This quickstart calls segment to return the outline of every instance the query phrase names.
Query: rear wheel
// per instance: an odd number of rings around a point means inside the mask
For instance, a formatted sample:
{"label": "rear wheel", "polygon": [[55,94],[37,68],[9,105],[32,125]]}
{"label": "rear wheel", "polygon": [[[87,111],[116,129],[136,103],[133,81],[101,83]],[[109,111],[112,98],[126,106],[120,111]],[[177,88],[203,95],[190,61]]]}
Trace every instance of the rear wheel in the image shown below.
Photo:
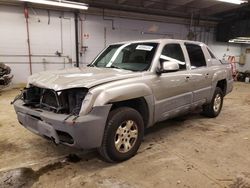
{"label": "rear wheel", "polygon": [[203,114],[208,117],[212,117],[210,118],[216,117],[220,114],[223,104],[223,94],[222,90],[218,87],[216,87],[211,103],[208,104],[203,106]]}
{"label": "rear wheel", "polygon": [[102,144],[98,150],[101,155],[106,161],[111,162],[118,162],[126,160],[134,156],[139,148],[141,144],[143,136],[144,128],[143,120],[139,112],[131,108],[127,107],[122,107],[111,111],[111,112],[108,118]]}

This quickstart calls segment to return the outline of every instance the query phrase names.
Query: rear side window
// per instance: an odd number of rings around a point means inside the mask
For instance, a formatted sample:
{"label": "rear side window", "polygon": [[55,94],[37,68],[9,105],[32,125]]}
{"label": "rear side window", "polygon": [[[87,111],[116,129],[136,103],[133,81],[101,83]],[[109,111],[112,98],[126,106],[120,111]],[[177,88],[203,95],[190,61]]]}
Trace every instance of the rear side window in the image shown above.
{"label": "rear side window", "polygon": [[171,58],[178,61],[176,62],[179,62],[180,70],[186,70],[186,65],[184,55],[181,47],[180,44],[167,44],[163,49],[161,56],[162,55],[161,57],[166,57],[162,59],[165,61],[169,59],[167,58]]}
{"label": "rear side window", "polygon": [[186,47],[190,60],[192,70],[193,69],[200,67],[206,66],[206,62],[205,57],[202,50],[201,46],[194,44],[186,44],[185,43]]}

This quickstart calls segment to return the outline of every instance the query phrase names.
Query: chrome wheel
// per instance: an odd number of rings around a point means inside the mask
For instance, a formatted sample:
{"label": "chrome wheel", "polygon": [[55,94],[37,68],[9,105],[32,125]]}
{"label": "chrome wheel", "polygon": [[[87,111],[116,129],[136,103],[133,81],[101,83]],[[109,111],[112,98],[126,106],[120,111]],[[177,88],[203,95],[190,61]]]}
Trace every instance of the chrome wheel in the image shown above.
{"label": "chrome wheel", "polygon": [[136,123],[132,120],[128,120],[124,122],[118,127],[118,128],[116,132],[114,142],[115,140],[115,146],[118,151],[122,153],[125,153],[131,150],[135,144],[137,140],[138,136],[138,127]]}
{"label": "chrome wheel", "polygon": [[218,112],[220,110],[222,101],[222,98],[220,94],[217,94],[214,100],[214,103],[213,108],[215,112]]}

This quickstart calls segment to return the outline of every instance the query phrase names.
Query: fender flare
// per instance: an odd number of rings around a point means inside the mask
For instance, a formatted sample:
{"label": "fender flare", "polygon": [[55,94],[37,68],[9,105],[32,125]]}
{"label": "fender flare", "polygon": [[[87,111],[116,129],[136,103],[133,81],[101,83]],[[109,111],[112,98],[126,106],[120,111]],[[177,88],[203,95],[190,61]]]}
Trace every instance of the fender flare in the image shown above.
{"label": "fender flare", "polygon": [[227,80],[227,72],[226,70],[222,70],[218,72],[217,72],[213,75],[212,82],[211,95],[210,93],[209,101],[211,101],[215,91],[217,85],[220,80]]}
{"label": "fender flare", "polygon": [[152,95],[152,90],[145,84],[141,83],[137,83],[135,84],[131,84],[126,86],[122,85],[123,86],[118,86],[106,89],[101,92],[96,98],[93,106],[100,106],[105,105],[110,103],[123,101],[147,96]]}

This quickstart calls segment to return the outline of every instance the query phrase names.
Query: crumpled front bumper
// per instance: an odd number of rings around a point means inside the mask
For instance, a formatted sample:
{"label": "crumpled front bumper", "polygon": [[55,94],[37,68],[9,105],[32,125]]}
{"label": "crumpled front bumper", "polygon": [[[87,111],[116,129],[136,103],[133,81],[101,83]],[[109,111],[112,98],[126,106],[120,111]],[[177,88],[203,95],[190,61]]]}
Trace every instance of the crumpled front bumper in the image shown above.
{"label": "crumpled front bumper", "polygon": [[14,107],[17,114],[18,121],[26,128],[36,134],[42,136],[53,139],[54,142],[58,144],[63,144],[74,147],[84,149],[98,148],[101,145],[107,118],[112,105],[106,105],[93,108],[91,112],[87,115],[76,118],[76,116],[72,116],[67,119],[68,115],[54,113],[39,109],[34,109],[24,106],[23,100],[18,100],[14,102]]}

